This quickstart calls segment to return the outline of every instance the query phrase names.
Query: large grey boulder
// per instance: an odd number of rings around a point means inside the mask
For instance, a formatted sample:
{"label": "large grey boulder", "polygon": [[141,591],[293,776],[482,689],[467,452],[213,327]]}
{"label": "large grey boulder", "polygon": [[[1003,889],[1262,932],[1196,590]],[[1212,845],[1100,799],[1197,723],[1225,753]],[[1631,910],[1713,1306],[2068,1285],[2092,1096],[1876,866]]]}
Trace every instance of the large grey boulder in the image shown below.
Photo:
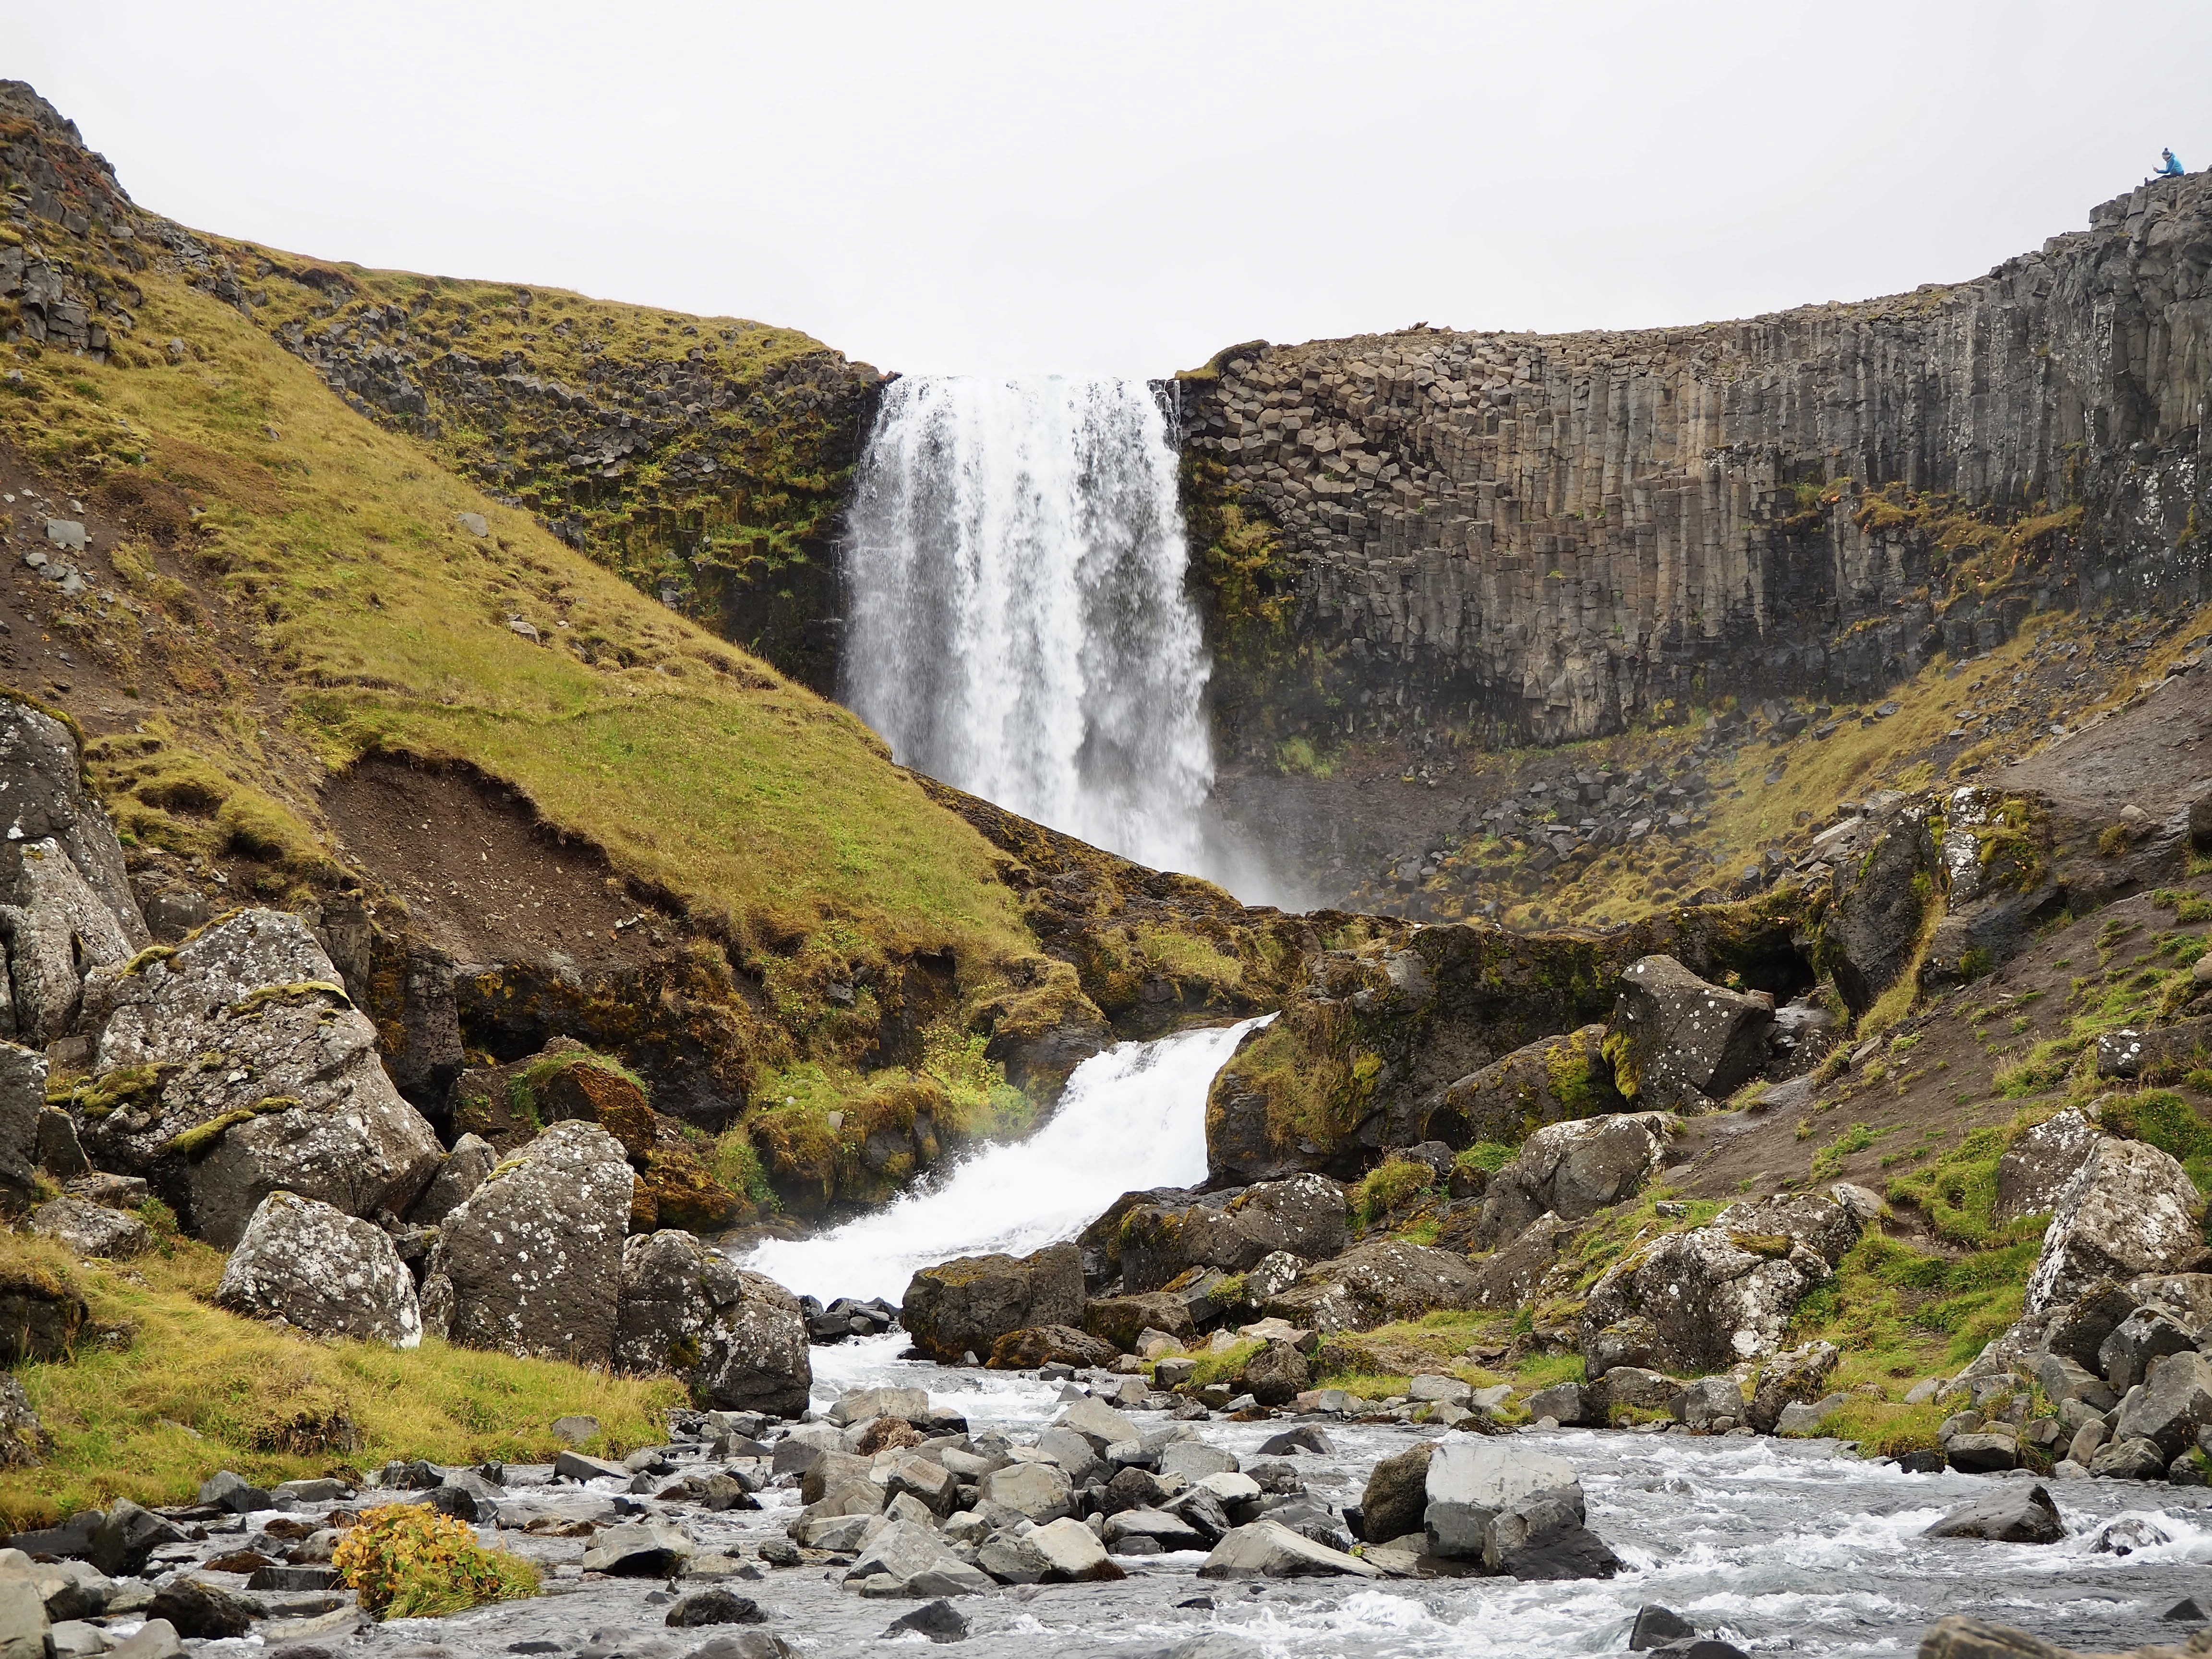
{"label": "large grey boulder", "polygon": [[279,1190],[263,1200],[230,1255],[216,1291],[216,1304],[251,1317],[281,1321],[318,1337],[359,1337],[404,1349],[418,1346],[423,1331],[415,1285],[390,1236],[375,1224],[348,1216],[329,1205]]}
{"label": "large grey boulder", "polygon": [[1548,1212],[1565,1222],[1576,1222],[1634,1194],[1658,1170],[1664,1155],[1669,1123],[1668,1113],[1647,1111],[1559,1123],[1538,1129],[1525,1140],[1516,1158],[1492,1178],[1475,1235],[1478,1249],[1517,1239],[1534,1221]]}
{"label": "large grey boulder", "polygon": [[[1191,1268],[1212,1268],[1231,1274],[1244,1273],[1278,1251],[1310,1261],[1332,1257],[1344,1249],[1348,1236],[1348,1204],[1342,1187],[1322,1176],[1310,1173],[1254,1185],[1235,1193],[1143,1204],[1111,1210],[1100,1224],[1112,1229],[1109,1253],[1117,1253],[1125,1288],[1130,1294],[1158,1290]],[[1085,1243],[1097,1244],[1096,1227],[1085,1235]]]}
{"label": "large grey boulder", "polygon": [[27,1575],[0,1574],[0,1659],[55,1659],[55,1644],[46,1608],[36,1586]]}
{"label": "large grey boulder", "polygon": [[1380,1576],[1376,1569],[1360,1559],[1314,1541],[1273,1520],[1264,1518],[1228,1531],[1198,1570],[1199,1577],[1221,1579],[1338,1576],[1372,1578]]}
{"label": "large grey boulder", "polygon": [[1065,1471],[1054,1464],[1020,1462],[985,1474],[977,1484],[981,1498],[1017,1512],[1040,1524],[1072,1514],[1074,1502],[1073,1485]]}
{"label": "large grey boulder", "polygon": [[1522,1227],[1517,1237],[1475,1261],[1476,1304],[1491,1309],[1517,1308],[1533,1300],[1545,1276],[1557,1262],[1561,1249],[1572,1235],[1574,1228],[1548,1211]]}
{"label": "large grey boulder", "polygon": [[1085,1299],[1082,1256],[1076,1245],[1060,1243],[1020,1258],[999,1254],[958,1258],[920,1270],[913,1275],[902,1302],[902,1321],[915,1346],[939,1363],[958,1364],[963,1353],[988,1356],[1000,1338],[1012,1332],[1048,1326],[1082,1327]]}
{"label": "large grey boulder", "polygon": [[1890,813],[1868,832],[1865,854],[1842,860],[1832,880],[1833,902],[1821,931],[1822,957],[1852,1012],[1862,1013],[1910,969],[1917,947],[1925,913],[1941,875],[1936,851],[1926,819],[1929,803],[1917,802]]}
{"label": "large grey boulder", "polygon": [[2101,1277],[2126,1280],[2142,1274],[2178,1273],[2203,1252],[2203,1200],[2183,1165],[2164,1152],[2142,1142],[2101,1135],[2052,1203],[2053,1214],[2027,1291],[2025,1316],[2032,1319],[2072,1303]]}
{"label": "large grey boulder", "polygon": [[2001,1158],[1997,1168],[1996,1216],[2002,1219],[2049,1212],[2102,1139],[2102,1133],[2078,1107],[2069,1107],[2017,1135]]}
{"label": "large grey boulder", "polygon": [[2100,1370],[2113,1392],[2124,1396],[2145,1377],[2151,1363],[2160,1357],[2198,1347],[2197,1332],[2181,1324],[2168,1310],[2154,1304],[2136,1308],[2099,1346]]}
{"label": "large grey boulder", "polygon": [[1774,1352],[1780,1347],[1792,1313],[1806,1294],[1832,1277],[1834,1264],[1879,1206],[1863,1189],[1840,1185],[1826,1193],[1729,1206],[1710,1225],[1662,1236],[1626,1255],[1599,1279],[1586,1300],[1579,1331],[1588,1373],[1594,1379],[1617,1366],[1648,1367],[1674,1373],[1706,1372]]}
{"label": "large grey boulder", "polygon": [[571,1120],[543,1133],[445,1219],[429,1259],[422,1298],[425,1325],[459,1344],[604,1366],[611,1364],[619,1320],[624,1244],[636,1182],[620,1143],[597,1124]]}
{"label": "large grey boulder", "polygon": [[1482,1561],[1486,1571],[1525,1581],[1549,1581],[1611,1577],[1622,1565],[1613,1553],[1587,1525],[1583,1494],[1578,1484],[1566,1488],[1543,1491],[1513,1499],[1490,1521],[1484,1531]]}
{"label": "large grey boulder", "polygon": [[[42,1121],[49,1071],[44,1054],[12,1042],[0,1042],[0,1194],[17,1203],[27,1202],[37,1190],[39,1170],[44,1162],[41,1147]],[[51,1172],[65,1179],[77,1170],[56,1169]]]}
{"label": "large grey boulder", "polygon": [[95,1052],[96,1085],[75,1108],[83,1143],[101,1168],[148,1176],[197,1236],[226,1248],[236,1243],[261,1200],[280,1188],[360,1217],[386,1208],[404,1214],[434,1176],[443,1153],[429,1123],[394,1090],[377,1056],[375,1027],[350,1004],[327,957],[298,916],[250,908],[208,930],[170,955],[118,977],[108,990],[113,1003]]}
{"label": "large grey boulder", "polygon": [[1625,970],[1604,1046],[1620,1091],[1641,1107],[1670,1110],[1700,1110],[1754,1077],[1765,1066],[1773,1015],[1772,1000],[1764,994],[1737,993],[1709,984],[1668,955],[1642,957]]}
{"label": "large grey boulder", "polygon": [[1581,1508],[1578,1477],[1568,1461],[1504,1439],[1447,1436],[1426,1466],[1424,1519],[1430,1553],[1449,1559],[1480,1559],[1487,1529],[1494,1518],[1516,1504],[1544,1493],[1572,1492],[1577,1510]]}
{"label": "large grey boulder", "polygon": [[[1624,1111],[1629,1104],[1615,1086],[1611,1065],[1601,1051],[1607,1028],[1593,1024],[1570,1033],[1539,1039],[1454,1082],[1415,1104],[1376,1115],[1376,1143],[1396,1147],[1436,1139],[1456,1149],[1484,1141],[1512,1144],[1530,1127]],[[1368,1126],[1362,1125],[1362,1142],[1370,1138]]]}
{"label": "large grey boulder", "polygon": [[1426,1480],[1428,1467],[1439,1443],[1425,1441],[1377,1462],[1370,1473],[1361,1500],[1361,1530],[1367,1543],[1382,1544],[1422,1530],[1427,1505]]}
{"label": "large grey boulder", "polygon": [[1298,1328],[1328,1334],[1362,1330],[1441,1310],[1467,1310],[1480,1305],[1482,1279],[1463,1255],[1395,1240],[1380,1240],[1358,1245],[1340,1256],[1307,1269],[1291,1288],[1268,1301],[1265,1311]]}
{"label": "large grey boulder", "polygon": [[1025,1534],[1023,1541],[1042,1556],[1046,1563],[1045,1581],[1058,1583],[1098,1582],[1121,1579],[1126,1576],[1122,1569],[1110,1560],[1102,1541],[1085,1523],[1072,1517],[1061,1517],[1038,1527]]}
{"label": "large grey boulder", "polygon": [[2168,1462],[2195,1443],[2198,1429],[2212,1424],[2212,1358],[2192,1350],[2167,1353],[2151,1361],[2141,1387],[2130,1391],[2112,1419],[2112,1431],[2115,1443],[2140,1438],[2155,1443]]}
{"label": "large grey boulder", "polygon": [[58,842],[51,840],[0,844],[0,939],[4,938],[15,1034],[33,1043],[48,1044],[69,1032],[79,1012],[88,970],[118,968],[131,958],[136,948],[110,908],[94,893]]}
{"label": "large grey boulder", "polygon": [[796,1297],[763,1275],[739,1268],[686,1231],[667,1230],[629,1238],[623,1246],[620,1312],[614,1352],[616,1369],[634,1373],[670,1372],[685,1378],[695,1398],[722,1410],[757,1410],[788,1419],[805,1412],[812,1374],[804,1313]]}

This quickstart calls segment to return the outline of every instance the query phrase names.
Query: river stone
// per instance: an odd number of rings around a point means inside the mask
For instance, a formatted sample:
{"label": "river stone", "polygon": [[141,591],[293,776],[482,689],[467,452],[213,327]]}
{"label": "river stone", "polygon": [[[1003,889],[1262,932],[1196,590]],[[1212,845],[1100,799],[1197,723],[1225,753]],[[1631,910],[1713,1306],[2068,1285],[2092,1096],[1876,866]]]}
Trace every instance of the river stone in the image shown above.
{"label": "river stone", "polygon": [[1073,1486],[1066,1471],[1053,1464],[1030,1462],[1012,1464],[985,1474],[977,1484],[981,1498],[1000,1504],[1042,1524],[1070,1515],[1073,1507]]}
{"label": "river stone", "polygon": [[1539,1493],[1572,1491],[1578,1512],[1581,1501],[1578,1480],[1571,1464],[1561,1458],[1505,1441],[1452,1437],[1441,1443],[1427,1467],[1425,1485],[1426,1502],[1423,1516],[1431,1553],[1448,1558],[1480,1559],[1484,1547],[1485,1530],[1499,1512]]}
{"label": "river stone", "polygon": [[902,1321],[915,1346],[940,1364],[957,1364],[963,1353],[989,1354],[1000,1337],[1014,1331],[1051,1325],[1081,1327],[1085,1297],[1081,1253],[1074,1244],[1060,1243],[1020,1258],[997,1254],[957,1259],[921,1269],[913,1275],[902,1302]]}
{"label": "river stone", "polygon": [[1477,1249],[1517,1238],[1547,1212],[1565,1222],[1579,1221],[1637,1193],[1659,1168],[1666,1147],[1669,1118],[1664,1112],[1644,1111],[1550,1125],[1530,1134],[1515,1161],[1498,1171],[1489,1185],[1474,1237]]}
{"label": "river stone", "polygon": [[2170,1463],[2158,1443],[2148,1438],[2136,1437],[2115,1439],[2095,1452],[2089,1463],[2090,1473],[2096,1477],[2126,1480],[2151,1480],[2165,1479]]}
{"label": "river stone", "polygon": [[1533,1392],[1523,1402],[1532,1421],[1548,1417],[1562,1426],[1580,1426],[1589,1419],[1588,1390],[1582,1384],[1568,1382]]}
{"label": "river stone", "polygon": [[488,1179],[498,1161],[498,1154],[489,1143],[472,1133],[464,1133],[443,1159],[423,1195],[409,1214],[408,1220],[418,1225],[436,1225],[469,1197]]}
{"label": "river stone", "polygon": [[1266,1313],[1297,1327],[1328,1334],[1370,1329],[1379,1324],[1413,1319],[1435,1310],[1464,1310],[1479,1305],[1481,1279],[1462,1255],[1386,1238],[1358,1245],[1334,1260],[1322,1261],[1302,1274],[1297,1285],[1267,1304]]}
{"label": "river stone", "polygon": [[1770,996],[1724,990],[1701,979],[1669,955],[1653,955],[1634,963],[1621,973],[1619,994],[1604,1043],[1620,1091],[1643,1107],[1664,1110],[1701,1109],[1713,1099],[1723,1099],[1759,1073],[1765,1064],[1774,1010]]}
{"label": "river stone", "polygon": [[279,1320],[317,1337],[356,1337],[406,1350],[419,1346],[423,1331],[414,1281],[388,1234],[372,1223],[355,1218],[325,1203],[280,1190],[270,1194],[256,1209],[222,1273],[215,1297],[217,1305],[252,1318]]}
{"label": "river stone", "polygon": [[431,1254],[422,1297],[426,1325],[460,1345],[604,1366],[611,1364],[619,1321],[624,1248],[635,1181],[619,1143],[596,1124],[574,1121],[557,1124],[531,1142],[446,1218]]}
{"label": "river stone", "polygon": [[1273,1339],[1245,1362],[1237,1381],[1261,1407],[1273,1407],[1285,1406],[1312,1384],[1311,1370],[1307,1360],[1291,1341]]}
{"label": "river stone", "polygon": [[1194,1483],[1213,1474],[1239,1472],[1241,1466],[1237,1458],[1231,1453],[1200,1440],[1188,1439],[1171,1443],[1161,1451],[1158,1472],[1162,1477],[1179,1475]]}
{"label": "river stone", "polygon": [[1745,1419],[1747,1408],[1741,1389],[1735,1378],[1725,1372],[1694,1380],[1687,1384],[1672,1405],[1676,1418],[1693,1429],[1707,1429],[1717,1419],[1725,1419],[1729,1427]]}
{"label": "river stone", "polygon": [[1621,1565],[1613,1551],[1586,1526],[1583,1494],[1578,1485],[1540,1492],[1516,1498],[1493,1516],[1484,1529],[1481,1559],[1486,1571],[1527,1582],[1612,1577]]}
{"label": "river stone", "polygon": [[623,1248],[619,1315],[613,1350],[615,1369],[635,1374],[672,1373],[684,1379],[695,1401],[726,1411],[756,1411],[793,1419],[805,1413],[812,1376],[805,1316],[797,1297],[763,1275],[743,1269],[687,1231],[665,1230],[628,1238]]}
{"label": "river stone", "polygon": [[1273,1520],[1265,1518],[1234,1528],[1225,1534],[1198,1570],[1199,1577],[1228,1579],[1340,1575],[1373,1578],[1380,1576],[1376,1569],[1358,1558],[1314,1541]]}
{"label": "river stone", "polygon": [[0,1659],[54,1659],[55,1648],[46,1609],[33,1583],[26,1577],[0,1574]]}
{"label": "river stone", "polygon": [[1922,1637],[1917,1659],[2081,1659],[2077,1655],[2019,1629],[1954,1613],[1938,1620]]}
{"label": "river stone", "polygon": [[945,1596],[979,1593],[991,1589],[993,1581],[984,1571],[957,1557],[938,1534],[928,1528],[909,1522],[895,1522],[884,1527],[863,1549],[842,1580],[845,1587],[866,1595]]}
{"label": "river stone", "polygon": [[1924,1530],[1923,1535],[1942,1538],[1968,1538],[2013,1543],[2047,1544],[2059,1541],[2066,1535],[2063,1522],[2045,1487],[2039,1482],[2015,1481],[1999,1484],[1996,1491],[1948,1512]]}
{"label": "river stone", "polygon": [[137,1216],[77,1199],[65,1197],[46,1202],[32,1213],[30,1223],[33,1232],[56,1239],[76,1255],[122,1261],[141,1254],[154,1243],[150,1230]]}
{"label": "river stone", "polygon": [[2071,1303],[2101,1277],[2126,1280],[2141,1274],[2178,1272],[2203,1249],[2203,1200],[2183,1166],[2166,1152],[2142,1142],[2102,1136],[2054,1202],[2052,1219],[2027,1287],[2025,1312],[2029,1318]]}
{"label": "river stone", "polygon": [[649,1519],[605,1528],[596,1534],[580,1561],[586,1571],[596,1571],[619,1576],[671,1577],[684,1561],[698,1553],[697,1543],[684,1528],[671,1520]]}
{"label": "river stone", "polygon": [[966,1618],[947,1601],[939,1598],[892,1621],[884,1633],[885,1639],[896,1638],[910,1632],[921,1634],[934,1644],[965,1640],[969,1632]]}
{"label": "river stone", "polygon": [[720,1588],[710,1588],[682,1595],[670,1607],[663,1624],[671,1628],[689,1628],[726,1624],[761,1622],[765,1617],[756,1601]]}
{"label": "river stone", "polygon": [[102,1168],[149,1176],[196,1236],[226,1248],[236,1243],[261,1200],[280,1188],[359,1217],[386,1208],[404,1214],[434,1175],[442,1154],[432,1127],[394,1089],[378,1057],[376,1028],[349,1003],[330,959],[298,916],[258,908],[238,912],[161,959],[118,978],[112,988],[112,1010],[98,1040],[95,1072],[140,1067],[143,1082],[102,1116],[77,1113],[85,1148]]}
{"label": "river stone", "polygon": [[1132,1294],[1159,1290],[1191,1268],[1210,1268],[1231,1274],[1246,1273],[1272,1255],[1284,1252],[1309,1262],[1338,1255],[1346,1246],[1349,1206],[1341,1186],[1316,1173],[1250,1185],[1231,1197],[1154,1194],[1161,1201],[1110,1210],[1083,1236],[1084,1244],[1116,1255],[1125,1285]]}
{"label": "river stone", "polygon": [[1046,1559],[1048,1582],[1069,1583],[1117,1580],[1125,1577],[1123,1570],[1109,1559],[1104,1546],[1085,1523],[1072,1517],[1061,1517],[1040,1526],[1025,1535],[1025,1542]]}
{"label": "river stone", "polygon": [[149,1620],[135,1633],[106,1651],[109,1659],[184,1659],[185,1650],[176,1629],[167,1620]]}
{"label": "river stone", "polygon": [[1054,1425],[1066,1427],[1083,1437],[1102,1453],[1110,1446],[1140,1439],[1141,1431],[1134,1420],[1094,1397],[1085,1396],[1069,1401]]}
{"label": "river stone", "polygon": [[1954,1434],[1943,1445],[1948,1466],[1966,1474],[1988,1474],[2013,1469],[2018,1464],[2018,1442],[2010,1433],[1990,1431]]}
{"label": "river stone", "polygon": [[[1133,1509],[1118,1512],[1106,1519],[1103,1538],[1108,1551],[1115,1553],[1140,1553],[1205,1549],[1225,1534],[1225,1528],[1209,1538],[1181,1516],[1149,1509]],[[1121,1547],[1133,1542],[1141,1547]]]}

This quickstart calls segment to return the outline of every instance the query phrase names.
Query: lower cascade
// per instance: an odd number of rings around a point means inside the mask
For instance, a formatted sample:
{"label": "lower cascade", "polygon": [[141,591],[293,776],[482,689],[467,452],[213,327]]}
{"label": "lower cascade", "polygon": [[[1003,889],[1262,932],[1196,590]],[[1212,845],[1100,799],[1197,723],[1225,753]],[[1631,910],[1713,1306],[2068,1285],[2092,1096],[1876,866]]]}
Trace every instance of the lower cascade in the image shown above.
{"label": "lower cascade", "polygon": [[1177,449],[1165,412],[1145,383],[1120,380],[908,377],[889,386],[860,467],[845,562],[848,622],[841,697],[890,742],[897,760],[1016,811],[1153,866],[1198,872],[1203,854],[1200,818],[1212,777],[1202,696],[1211,670],[1196,611],[1184,588],[1188,553],[1177,493]]}
{"label": "lower cascade", "polygon": [[995,1252],[1022,1254],[1074,1237],[1123,1192],[1163,1186],[1196,1186],[1206,1178],[1205,1108],[1209,1085],[1246,1032],[1264,1020],[1192,1031],[1150,1042],[1122,1042],[1077,1068],[1051,1121],[1026,1140],[988,1147],[956,1168],[941,1186],[912,1191],[890,1206],[811,1239],[769,1241],[757,1248],[744,1264],[805,1295],[901,1299],[915,1269],[959,1255]]}

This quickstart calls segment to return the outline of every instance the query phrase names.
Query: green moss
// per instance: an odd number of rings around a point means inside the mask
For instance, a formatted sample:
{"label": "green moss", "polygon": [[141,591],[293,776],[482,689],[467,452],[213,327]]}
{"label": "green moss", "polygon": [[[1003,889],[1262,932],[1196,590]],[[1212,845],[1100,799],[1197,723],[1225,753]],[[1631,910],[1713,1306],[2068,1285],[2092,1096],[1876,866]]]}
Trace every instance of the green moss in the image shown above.
{"label": "green moss", "polygon": [[97,1077],[51,1086],[46,1096],[47,1104],[74,1112],[89,1121],[97,1121],[116,1111],[135,1107],[158,1109],[160,1093],[166,1080],[178,1067],[149,1064],[115,1068]]}
{"label": "green moss", "polygon": [[1350,1193],[1352,1225],[1364,1229],[1431,1188],[1435,1176],[1428,1164],[1394,1156],[1373,1169],[1354,1186]]}
{"label": "green moss", "polygon": [[1518,1148],[1497,1142],[1477,1142],[1460,1151],[1455,1157],[1455,1167],[1463,1170],[1479,1170],[1494,1173],[1518,1157]]}
{"label": "green moss", "polygon": [[174,1154],[196,1162],[210,1153],[229,1129],[263,1115],[295,1109],[300,1103],[296,1097],[287,1096],[267,1096],[246,1106],[230,1109],[205,1122],[169,1138],[160,1149],[165,1154]]}
{"label": "green moss", "polygon": [[2170,1155],[2185,1166],[2201,1194],[2212,1194],[2212,1127],[2185,1098],[2170,1090],[2147,1090],[2133,1094],[2118,1094],[2105,1099],[2100,1112],[2100,1121],[2107,1132],[2149,1144]]}

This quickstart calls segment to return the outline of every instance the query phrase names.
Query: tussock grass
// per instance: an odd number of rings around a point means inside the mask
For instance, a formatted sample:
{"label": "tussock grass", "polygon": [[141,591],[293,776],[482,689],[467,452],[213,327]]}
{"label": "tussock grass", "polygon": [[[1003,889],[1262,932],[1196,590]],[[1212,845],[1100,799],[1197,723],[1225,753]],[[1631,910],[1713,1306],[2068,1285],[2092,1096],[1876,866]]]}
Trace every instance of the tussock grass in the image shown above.
{"label": "tussock grass", "polygon": [[[17,1372],[55,1443],[43,1467],[0,1473],[0,1522],[18,1529],[125,1497],[149,1505],[189,1501],[207,1475],[228,1467],[261,1484],[374,1468],[393,1457],[461,1464],[489,1460],[547,1461],[561,1449],[549,1425],[562,1414],[593,1414],[602,1422],[601,1449],[616,1452],[663,1437],[662,1412],[684,1401],[680,1387],[669,1380],[623,1378],[565,1364],[453,1347],[433,1337],[410,1352],[360,1342],[318,1342],[210,1306],[224,1258],[204,1245],[179,1238],[119,1269],[73,1267],[91,1308],[91,1327],[72,1360],[22,1364]],[[17,1241],[17,1253],[58,1271],[34,1241]]]}

